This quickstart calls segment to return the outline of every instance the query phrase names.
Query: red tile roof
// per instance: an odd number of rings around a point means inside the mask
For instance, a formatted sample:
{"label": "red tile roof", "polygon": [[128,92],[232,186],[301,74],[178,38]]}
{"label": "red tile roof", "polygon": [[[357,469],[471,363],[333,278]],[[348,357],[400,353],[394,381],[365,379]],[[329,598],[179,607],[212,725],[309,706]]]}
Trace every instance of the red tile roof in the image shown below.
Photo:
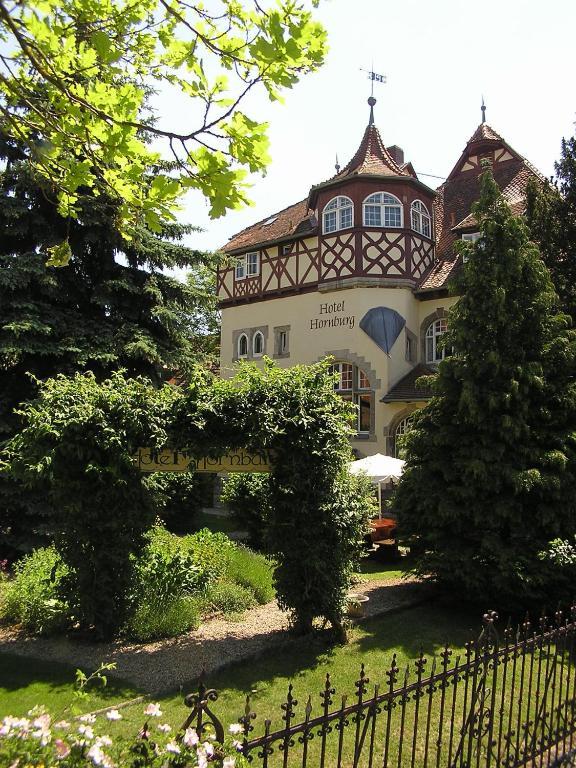
{"label": "red tile roof", "polygon": [[426,275],[422,278],[417,287],[417,292],[426,292],[445,288],[450,280],[456,272],[460,262],[459,258],[453,257],[450,259],[444,259],[437,261]]}
{"label": "red tile roof", "polygon": [[276,240],[287,239],[292,236],[311,233],[316,229],[317,223],[314,213],[308,209],[307,201],[303,200],[263,219],[257,223],[246,228],[232,237],[227,244],[220,249],[225,252],[232,252]]}
{"label": "red tile roof", "polygon": [[343,179],[349,176],[363,174],[368,174],[390,176],[416,176],[408,170],[408,163],[398,164],[385,146],[378,130],[374,124],[369,124],[366,129],[362,140],[354,156],[346,166],[330,180]]}
{"label": "red tile roof", "polygon": [[416,380],[423,376],[433,375],[436,371],[432,368],[422,364],[418,364],[407,374],[394,385],[385,396],[381,398],[380,402],[411,402],[431,399],[432,394],[429,388],[416,385]]}

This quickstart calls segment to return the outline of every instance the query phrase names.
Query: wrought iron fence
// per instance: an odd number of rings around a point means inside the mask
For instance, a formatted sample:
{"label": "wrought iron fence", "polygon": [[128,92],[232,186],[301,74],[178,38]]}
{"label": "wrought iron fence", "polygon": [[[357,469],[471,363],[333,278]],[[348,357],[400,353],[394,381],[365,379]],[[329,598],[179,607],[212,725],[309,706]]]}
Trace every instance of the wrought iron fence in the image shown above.
{"label": "wrought iron fence", "polygon": [[[484,627],[477,640],[467,643],[463,653],[457,656],[448,646],[434,659],[421,655],[401,673],[394,657],[382,680],[369,689],[370,682],[363,665],[352,696],[339,696],[328,673],[316,707],[311,696],[299,703],[290,684],[281,715],[282,726],[274,729],[271,719],[264,719],[261,734],[256,736],[257,718],[248,696],[244,714],[239,719],[244,734],[242,752],[252,764],[268,768],[303,766],[347,768],[402,768],[454,766],[460,768],[477,768],[555,765],[576,765],[576,663],[574,643],[576,631],[576,605],[565,615],[558,611],[551,621],[543,617],[534,628],[528,619],[516,629],[507,626],[500,639],[493,624],[498,617],[492,612],[484,615]],[[210,709],[218,694],[201,686],[199,693],[186,698],[193,710],[184,725],[194,724],[200,732],[212,727],[219,739],[224,735],[221,723]]]}

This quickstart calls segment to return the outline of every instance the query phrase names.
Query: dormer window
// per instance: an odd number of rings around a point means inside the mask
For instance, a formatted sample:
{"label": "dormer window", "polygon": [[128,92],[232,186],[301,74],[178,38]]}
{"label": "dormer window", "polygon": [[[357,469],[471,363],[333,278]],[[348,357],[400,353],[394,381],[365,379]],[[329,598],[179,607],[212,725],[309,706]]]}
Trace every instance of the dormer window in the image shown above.
{"label": "dormer window", "polygon": [[462,240],[474,243],[475,242],[480,238],[480,232],[476,232],[472,233],[466,233],[462,234]]}
{"label": "dormer window", "polygon": [[350,198],[343,196],[339,196],[334,198],[325,206],[323,214],[323,233],[328,234],[343,229],[349,228],[353,226],[353,204]]}
{"label": "dormer window", "polygon": [[413,230],[427,237],[431,237],[431,218],[427,208],[421,201],[417,200],[411,204],[411,225]]}
{"label": "dormer window", "polygon": [[403,214],[402,205],[399,199],[390,194],[382,192],[378,192],[372,194],[365,199],[363,206],[363,218],[364,226],[391,228],[401,228],[403,225]]}

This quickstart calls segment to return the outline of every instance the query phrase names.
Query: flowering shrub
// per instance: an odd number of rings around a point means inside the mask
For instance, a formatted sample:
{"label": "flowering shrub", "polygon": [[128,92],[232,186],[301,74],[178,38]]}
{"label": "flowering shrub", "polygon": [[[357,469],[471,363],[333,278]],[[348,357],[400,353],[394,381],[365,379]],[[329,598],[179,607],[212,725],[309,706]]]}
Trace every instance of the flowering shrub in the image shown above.
{"label": "flowering shrub", "polygon": [[230,737],[222,744],[217,743],[210,733],[199,734],[193,727],[175,732],[168,723],[151,724],[151,719],[163,717],[159,704],[148,704],[144,710],[147,720],[134,741],[113,737],[114,723],[122,718],[121,712],[114,709],[108,711],[105,716],[108,733],[97,733],[98,725],[95,714],[85,715],[71,722],[64,720],[54,721],[50,714],[40,708],[30,711],[27,717],[6,716],[0,722],[0,765],[9,768],[100,768],[240,768],[248,764],[239,753],[241,742],[233,737],[239,735],[243,729],[237,724],[230,726]]}

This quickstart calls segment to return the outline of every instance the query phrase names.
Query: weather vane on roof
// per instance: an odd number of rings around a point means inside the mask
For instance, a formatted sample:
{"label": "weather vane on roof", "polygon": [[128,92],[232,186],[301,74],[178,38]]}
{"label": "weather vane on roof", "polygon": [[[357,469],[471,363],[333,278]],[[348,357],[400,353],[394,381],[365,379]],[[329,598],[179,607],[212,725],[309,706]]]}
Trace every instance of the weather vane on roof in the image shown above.
{"label": "weather vane on roof", "polygon": [[386,76],[379,74],[375,72],[372,64],[372,69],[368,71],[361,68],[361,71],[367,72],[369,80],[371,81],[371,94],[368,100],[368,104],[370,105],[370,118],[369,123],[370,125],[374,124],[374,114],[373,109],[376,102],[374,95],[374,82],[386,83]]}

